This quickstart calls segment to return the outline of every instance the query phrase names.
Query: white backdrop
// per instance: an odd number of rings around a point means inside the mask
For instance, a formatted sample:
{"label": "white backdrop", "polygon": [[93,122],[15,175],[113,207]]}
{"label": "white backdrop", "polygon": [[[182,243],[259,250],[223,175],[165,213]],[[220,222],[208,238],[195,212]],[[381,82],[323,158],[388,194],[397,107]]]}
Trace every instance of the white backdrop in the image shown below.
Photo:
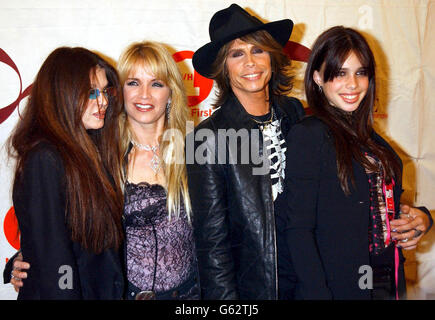
{"label": "white backdrop", "polygon": [[[10,190],[14,162],[8,161],[3,145],[19,118],[18,110],[24,108],[28,89],[46,56],[58,46],[82,46],[100,53],[115,63],[123,48],[132,42],[148,39],[163,42],[170,46],[182,72],[189,97],[191,112],[199,120],[208,115],[214,94],[210,91],[212,83],[194,74],[190,59],[193,51],[209,41],[208,26],[211,17],[215,12],[228,6],[235,1],[217,0],[162,0],[156,1],[118,0],[81,0],[71,1],[49,0],[24,0],[16,1],[0,0],[0,223],[0,271],[19,243],[13,215]],[[356,28],[364,32],[375,53],[378,66],[379,95],[375,117],[376,127],[386,139],[392,142],[405,164],[404,189],[403,201],[410,204],[424,205],[431,210],[435,210],[435,199],[432,194],[435,187],[435,135],[432,126],[435,122],[435,100],[429,98],[435,87],[435,45],[434,41],[435,23],[435,0],[240,0],[236,2],[266,22],[287,18],[292,19],[295,25],[290,40],[309,48],[317,36],[331,25],[342,25]],[[406,267],[410,299],[435,299],[435,231],[431,230],[416,252],[407,253]],[[293,95],[305,101],[302,83],[305,62],[294,62],[297,77]],[[0,284],[0,299],[15,299],[16,295],[11,286]]]}

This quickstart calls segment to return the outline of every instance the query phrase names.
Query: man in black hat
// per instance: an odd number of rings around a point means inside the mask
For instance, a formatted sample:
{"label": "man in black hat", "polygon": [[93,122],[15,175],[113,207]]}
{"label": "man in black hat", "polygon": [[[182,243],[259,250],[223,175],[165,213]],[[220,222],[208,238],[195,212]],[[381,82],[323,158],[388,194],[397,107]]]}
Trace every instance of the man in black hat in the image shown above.
{"label": "man in black hat", "polygon": [[[288,74],[290,62],[282,50],[291,35],[293,22],[288,19],[264,24],[237,5],[233,5],[218,12],[212,17],[209,28],[211,41],[196,51],[193,57],[193,67],[203,76],[215,80],[218,89],[215,107],[219,107],[212,116],[199,124],[187,140],[196,140],[193,164],[187,161],[188,179],[193,211],[193,221],[198,258],[202,299],[278,299],[278,269],[280,269],[280,279],[285,279],[286,274],[290,275],[289,262],[281,259],[290,255],[282,254],[278,260],[277,250],[285,251],[280,233],[283,227],[277,220],[282,206],[280,196],[283,189],[286,144],[283,138],[292,125],[304,115],[303,107],[297,99],[286,97],[292,87],[292,79]],[[280,298],[288,298],[284,289],[280,288]],[[287,284],[283,283],[286,288],[291,288],[291,278]],[[256,153],[263,160],[257,162]]]}

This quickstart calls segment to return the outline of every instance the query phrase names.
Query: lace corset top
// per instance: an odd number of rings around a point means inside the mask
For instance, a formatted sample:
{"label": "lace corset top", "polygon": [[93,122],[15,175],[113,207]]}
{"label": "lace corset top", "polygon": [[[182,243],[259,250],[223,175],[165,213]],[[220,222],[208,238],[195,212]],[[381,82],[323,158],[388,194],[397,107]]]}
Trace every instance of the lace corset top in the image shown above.
{"label": "lace corset top", "polygon": [[169,222],[166,206],[166,191],[161,185],[144,183],[135,184],[127,182],[125,186],[125,202],[124,209],[125,219],[127,255],[127,277],[129,281],[141,290],[153,290],[157,292],[166,291],[177,286],[187,279],[193,269],[194,261],[194,245],[192,228],[183,209],[182,209],[178,218],[173,216]]}

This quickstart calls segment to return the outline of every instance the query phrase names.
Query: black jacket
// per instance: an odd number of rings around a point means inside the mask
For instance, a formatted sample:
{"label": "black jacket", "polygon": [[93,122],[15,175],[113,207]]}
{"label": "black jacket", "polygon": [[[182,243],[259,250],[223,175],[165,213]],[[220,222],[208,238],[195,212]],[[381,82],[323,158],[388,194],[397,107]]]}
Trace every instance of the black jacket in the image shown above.
{"label": "black jacket", "polygon": [[[266,174],[254,175],[253,168],[261,165],[255,166],[251,157],[244,165],[242,160],[248,150],[262,150],[263,140],[260,132],[260,139],[251,139],[251,129],[258,129],[257,125],[252,119],[233,94],[212,116],[199,124],[193,133],[187,136],[186,147],[189,188],[193,210],[193,222],[199,267],[201,291],[203,299],[277,299],[277,261],[274,204],[272,197],[270,176],[268,166]],[[294,123],[300,119],[304,113],[301,103],[295,98],[282,97],[281,103],[275,103],[275,111],[282,120],[281,127],[284,135]],[[233,129],[247,138],[238,140],[236,148],[231,148],[231,140],[220,129]],[[198,158],[192,159],[192,145],[194,145],[196,156],[206,154],[207,162],[203,164]],[[219,142],[226,147],[226,151],[217,153]],[[193,143],[193,135],[200,140]],[[236,158],[238,163],[229,163]],[[207,135],[205,142],[201,134]]]}
{"label": "black jacket", "polygon": [[18,299],[121,299],[123,295],[124,285],[122,265],[122,253],[114,250],[107,250],[97,255],[83,249],[78,243],[72,242],[65,216],[65,175],[62,159],[55,147],[47,143],[40,143],[30,154],[24,165],[23,172],[18,183],[14,186],[13,195],[13,201],[21,235],[21,250],[25,261],[31,263],[27,279],[22,280],[24,285],[19,292]]}
{"label": "black jacket", "polygon": [[[296,298],[307,299],[371,299],[371,290],[360,290],[359,281],[364,273],[359,268],[370,263],[368,237],[369,211],[369,182],[364,168],[355,162],[353,163],[355,183],[355,188],[350,184],[351,194],[347,197],[341,188],[337,174],[335,146],[326,126],[316,117],[308,117],[292,128],[287,139],[288,149],[286,172],[286,189],[284,193],[288,204],[286,218],[288,224],[286,235],[292,262],[297,276]],[[399,287],[402,296],[405,290],[405,282],[403,268],[403,257],[400,251]],[[397,218],[400,198],[402,191],[400,182],[396,182],[393,191]],[[379,135],[373,133],[373,140],[395,152]]]}

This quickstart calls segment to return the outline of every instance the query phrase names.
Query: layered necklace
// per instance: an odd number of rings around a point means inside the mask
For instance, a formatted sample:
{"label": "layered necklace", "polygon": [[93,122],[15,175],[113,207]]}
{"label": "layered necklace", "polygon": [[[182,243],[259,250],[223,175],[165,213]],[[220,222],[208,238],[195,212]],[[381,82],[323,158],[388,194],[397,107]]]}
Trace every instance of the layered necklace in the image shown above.
{"label": "layered necklace", "polygon": [[157,153],[157,149],[159,148],[159,144],[152,146],[149,144],[140,144],[133,140],[131,140],[132,144],[137,148],[141,150],[150,151],[153,153],[153,157],[149,163],[150,168],[154,171],[156,175],[157,175],[160,169],[160,158],[158,154]]}
{"label": "layered necklace", "polygon": [[271,110],[270,112],[271,116],[269,120],[264,121],[260,121],[256,119],[251,117],[252,120],[258,124],[260,129],[263,130],[263,129],[267,129],[269,125],[273,122],[274,118],[274,111],[272,107],[269,109]]}

